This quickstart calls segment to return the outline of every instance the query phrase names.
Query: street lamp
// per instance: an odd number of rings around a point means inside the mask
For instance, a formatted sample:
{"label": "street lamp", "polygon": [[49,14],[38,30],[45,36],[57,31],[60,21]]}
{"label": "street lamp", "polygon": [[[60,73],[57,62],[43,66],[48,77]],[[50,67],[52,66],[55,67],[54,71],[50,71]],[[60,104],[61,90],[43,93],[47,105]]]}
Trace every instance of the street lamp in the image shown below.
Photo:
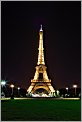
{"label": "street lamp", "polygon": [[20,87],[16,88],[18,89],[18,96],[19,94]]}
{"label": "street lamp", "polygon": [[13,91],[14,85],[12,83],[10,86],[12,89],[12,94],[13,96]]}
{"label": "street lamp", "polygon": [[3,80],[1,82],[2,90],[2,94],[3,92],[3,86],[5,86],[6,82],[7,81]]}
{"label": "street lamp", "polygon": [[68,94],[68,87],[66,87],[67,92]]}
{"label": "street lamp", "polygon": [[75,88],[75,94],[76,96],[76,91],[77,85],[73,85],[73,88]]}
{"label": "street lamp", "polygon": [[5,86],[6,82],[3,80],[2,82],[1,80],[1,85],[4,86]]}

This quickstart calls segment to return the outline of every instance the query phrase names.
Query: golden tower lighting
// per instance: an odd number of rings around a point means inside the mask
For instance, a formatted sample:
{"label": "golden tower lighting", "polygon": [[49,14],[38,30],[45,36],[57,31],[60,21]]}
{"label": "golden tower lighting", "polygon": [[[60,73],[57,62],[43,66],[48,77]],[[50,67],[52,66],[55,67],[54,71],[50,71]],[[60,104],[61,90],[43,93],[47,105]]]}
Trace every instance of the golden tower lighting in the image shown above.
{"label": "golden tower lighting", "polygon": [[32,93],[33,94],[36,90],[41,88],[46,90],[48,93],[49,94],[53,94],[51,96],[55,95],[55,91],[52,85],[51,86],[51,81],[48,77],[46,69],[48,68],[45,66],[44,55],[43,40],[43,33],[42,24],[39,32],[39,41],[38,56],[38,60],[35,73],[34,77],[31,81],[31,84],[27,90],[28,93]]}

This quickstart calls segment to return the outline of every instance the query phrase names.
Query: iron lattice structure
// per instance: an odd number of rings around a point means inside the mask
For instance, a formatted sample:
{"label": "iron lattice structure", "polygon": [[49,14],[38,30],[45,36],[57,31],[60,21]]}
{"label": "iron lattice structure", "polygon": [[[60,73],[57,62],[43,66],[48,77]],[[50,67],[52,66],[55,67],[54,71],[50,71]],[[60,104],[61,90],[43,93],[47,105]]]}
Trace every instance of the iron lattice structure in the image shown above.
{"label": "iron lattice structure", "polygon": [[51,81],[48,77],[46,69],[48,68],[45,66],[44,55],[43,40],[43,33],[42,24],[39,32],[39,45],[38,52],[39,50],[38,55],[38,60],[35,73],[34,77],[31,81],[31,84],[27,90],[27,92],[31,93],[29,92],[33,93],[38,89],[43,88],[41,89],[45,89],[48,93],[55,93],[55,91],[52,85],[51,86]]}

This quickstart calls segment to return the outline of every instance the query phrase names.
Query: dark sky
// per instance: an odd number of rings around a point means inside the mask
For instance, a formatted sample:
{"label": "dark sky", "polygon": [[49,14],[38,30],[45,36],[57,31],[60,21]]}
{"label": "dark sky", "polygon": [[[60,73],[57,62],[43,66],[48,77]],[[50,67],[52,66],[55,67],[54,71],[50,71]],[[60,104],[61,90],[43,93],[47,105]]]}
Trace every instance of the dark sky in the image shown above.
{"label": "dark sky", "polygon": [[79,86],[80,86],[81,78],[81,2],[61,1],[62,2],[57,1],[49,2],[50,1],[42,2],[39,1],[35,2],[31,1],[31,2],[27,1],[23,2],[24,1],[18,1],[10,2],[11,1],[3,2],[5,1],[1,2],[1,78],[13,82],[17,85],[22,87],[27,88],[30,83],[31,79],[34,77],[35,71],[35,67],[37,64],[38,56],[38,52],[39,34],[40,24],[44,25],[43,26],[44,34],[44,53],[47,70],[49,78],[52,80],[52,83],[57,89],[66,87],[67,86],[71,87],[75,82]]}

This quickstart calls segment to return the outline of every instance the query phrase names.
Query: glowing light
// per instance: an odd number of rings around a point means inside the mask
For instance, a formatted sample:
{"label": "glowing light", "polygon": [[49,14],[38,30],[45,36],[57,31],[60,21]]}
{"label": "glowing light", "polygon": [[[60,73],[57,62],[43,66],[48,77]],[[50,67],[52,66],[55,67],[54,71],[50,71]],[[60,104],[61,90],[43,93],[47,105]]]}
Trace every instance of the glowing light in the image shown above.
{"label": "glowing light", "polygon": [[13,91],[14,85],[12,83],[10,86],[12,89],[12,94],[13,96]]}
{"label": "glowing light", "polygon": [[66,87],[67,93],[68,91],[68,87]]}
{"label": "glowing light", "polygon": [[31,91],[33,87],[34,86],[30,86],[27,91],[27,92],[31,92]]}
{"label": "glowing light", "polygon": [[57,95],[59,95],[59,90],[57,90]]}
{"label": "glowing light", "polygon": [[77,85],[73,85],[73,88],[75,88],[75,94],[76,96],[76,91]]}
{"label": "glowing light", "polygon": [[[33,96],[36,97],[36,96],[39,97],[39,95],[31,94],[34,93],[37,89],[41,88],[45,89],[47,91],[49,92],[47,93],[52,92],[51,96],[56,96],[55,91],[50,82],[52,81],[48,79],[48,77],[46,69],[48,67],[45,66],[44,55],[43,40],[43,35],[42,24],[39,32],[39,41],[38,56],[38,60],[37,65],[39,66],[36,66],[36,71],[34,77],[35,78],[31,80],[31,84],[29,88],[27,90],[28,93]],[[40,73],[42,73],[41,77],[40,78]],[[42,94],[43,96],[43,97],[47,95]],[[46,84],[44,83],[42,82],[46,82]],[[36,81],[36,85],[35,83]]]}
{"label": "glowing light", "polygon": [[68,87],[66,87],[66,90],[68,90]]}
{"label": "glowing light", "polygon": [[16,88],[19,90],[20,90],[20,87]]}
{"label": "glowing light", "polygon": [[1,81],[1,85],[3,86],[7,83],[4,81],[5,80]]}
{"label": "glowing light", "polygon": [[[40,34],[40,40],[44,39],[43,38],[42,36],[44,35]],[[42,42],[41,41],[41,43],[42,43]]]}
{"label": "glowing light", "polygon": [[14,85],[12,84],[9,86],[12,88],[14,88]]}
{"label": "glowing light", "polygon": [[37,93],[39,94],[32,94],[32,97],[50,97],[46,94],[42,93],[43,94]]}
{"label": "glowing light", "polygon": [[74,88],[77,88],[77,85],[73,85]]}
{"label": "glowing light", "polygon": [[54,88],[51,86],[49,86],[51,92],[55,92]]}
{"label": "glowing light", "polygon": [[[44,54],[43,49],[44,51],[43,44],[43,32],[40,32],[39,35],[40,35],[39,44],[39,49],[38,47],[39,52],[38,57],[38,61],[37,65],[42,64],[46,65],[45,64],[44,59]],[[44,31],[42,29],[42,24],[41,27],[40,31]]]}
{"label": "glowing light", "polygon": [[40,97],[40,95],[38,94],[32,94],[32,97]]}
{"label": "glowing light", "polygon": [[2,88],[1,93],[1,97],[5,97],[4,90],[3,89],[3,85],[4,87],[6,83],[3,79],[1,82]]}
{"label": "glowing light", "polygon": [[34,80],[37,80],[39,74],[37,70],[36,71],[34,76]]}
{"label": "glowing light", "polygon": [[42,97],[48,97],[48,95],[46,94],[42,94]]}
{"label": "glowing light", "polygon": [[48,80],[47,72],[45,70],[43,74],[43,75],[46,80]]}
{"label": "glowing light", "polygon": [[42,24],[40,30],[40,31],[44,31],[42,29]]}

